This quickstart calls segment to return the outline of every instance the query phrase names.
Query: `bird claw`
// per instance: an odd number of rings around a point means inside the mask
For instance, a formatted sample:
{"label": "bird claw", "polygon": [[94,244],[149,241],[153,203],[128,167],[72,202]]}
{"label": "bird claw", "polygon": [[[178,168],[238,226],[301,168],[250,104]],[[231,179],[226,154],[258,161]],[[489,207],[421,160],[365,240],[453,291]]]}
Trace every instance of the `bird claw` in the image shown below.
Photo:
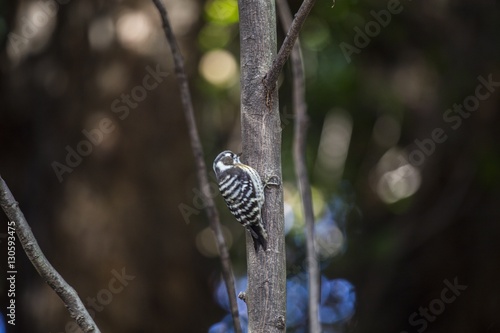
{"label": "bird claw", "polygon": [[273,186],[277,186],[278,188],[281,184],[280,178],[277,176],[269,176],[271,177],[267,177],[264,183],[264,187]]}

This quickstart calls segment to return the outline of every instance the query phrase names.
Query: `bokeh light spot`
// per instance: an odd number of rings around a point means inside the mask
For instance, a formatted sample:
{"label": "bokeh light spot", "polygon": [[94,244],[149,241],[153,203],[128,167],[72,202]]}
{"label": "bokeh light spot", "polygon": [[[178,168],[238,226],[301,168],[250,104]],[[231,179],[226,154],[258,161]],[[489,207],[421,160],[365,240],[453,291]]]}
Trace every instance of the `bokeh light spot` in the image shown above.
{"label": "bokeh light spot", "polygon": [[285,229],[285,234],[288,234],[292,228],[294,224],[295,218],[294,211],[293,213],[293,208],[289,203],[285,202],[284,205],[284,209]]}
{"label": "bokeh light spot", "polygon": [[332,223],[323,223],[321,224],[317,224],[315,230],[315,248],[317,253],[321,259],[326,259],[332,257],[336,255],[343,249],[344,241],[344,236],[341,230],[337,226]]}
{"label": "bokeh light spot", "polygon": [[317,163],[315,171],[325,186],[330,186],[341,178],[348,152],[352,133],[352,119],[348,113],[342,109],[334,109],[328,113],[325,119],[320,139],[318,151]]}
{"label": "bokeh light spot", "polygon": [[384,154],[378,162],[372,175],[372,179],[371,184],[381,200],[387,203],[391,204],[408,197],[414,194],[420,186],[421,182],[421,176],[420,171],[408,162],[404,152],[397,148],[393,148]]}
{"label": "bokeh light spot", "polygon": [[151,22],[147,15],[141,11],[126,11],[118,18],[116,26],[117,36],[120,44],[126,48],[137,51],[141,51],[142,48],[148,47],[148,40],[152,33],[153,29]]}
{"label": "bokeh light spot", "polygon": [[207,3],[205,9],[207,20],[213,23],[224,25],[232,24],[238,22],[239,18],[238,13],[238,4],[236,0],[214,0]]}
{"label": "bokeh light spot", "polygon": [[407,164],[384,174],[380,179],[378,184],[377,191],[381,199],[387,203],[392,203],[408,197],[414,194],[419,188],[421,180],[419,170],[409,164]]}
{"label": "bokeh light spot", "polygon": [[206,53],[201,60],[199,66],[199,70],[201,74],[207,81],[216,86],[227,87],[235,83],[237,78],[238,69],[236,61],[232,54],[224,50],[216,50]]}
{"label": "bokeh light spot", "polygon": [[14,63],[18,63],[28,55],[40,52],[49,42],[57,23],[57,11],[51,10],[45,10],[42,2],[29,2],[25,5],[21,5],[17,14],[16,25],[13,31],[8,34],[7,53],[9,57]]}
{"label": "bokeh light spot", "polygon": [[[169,19],[173,30],[177,38],[184,36],[188,33],[199,20],[200,14],[200,2],[193,0],[177,0],[175,1],[164,1],[165,5],[168,12]],[[150,13],[150,15],[154,15],[158,18],[156,10],[151,5],[150,9],[154,9]],[[163,41],[164,37],[165,36],[161,36]]]}

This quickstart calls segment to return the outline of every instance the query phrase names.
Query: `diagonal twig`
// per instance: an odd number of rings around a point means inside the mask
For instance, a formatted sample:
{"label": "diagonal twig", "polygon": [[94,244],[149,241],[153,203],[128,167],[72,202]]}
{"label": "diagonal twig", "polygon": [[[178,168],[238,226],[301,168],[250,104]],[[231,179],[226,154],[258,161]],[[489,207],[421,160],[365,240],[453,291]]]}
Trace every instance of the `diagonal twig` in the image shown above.
{"label": "diagonal twig", "polygon": [[79,297],[76,292],[63,278],[48,261],[39,246],[18,204],[4,180],[0,177],[0,206],[10,220],[15,222],[15,231],[22,246],[27,256],[39,274],[45,281],[57,294],[61,299],[67,308],[71,316],[85,333],[100,333],[100,331]]}
{"label": "diagonal twig", "polygon": [[[307,260],[309,279],[309,332],[321,332],[318,313],[320,289],[319,268],[319,264],[316,255],[314,243],[314,217],[312,201],[312,197],[305,159],[306,151],[306,135],[308,122],[307,111],[307,106],[305,100],[305,81],[300,44],[299,38],[297,39],[291,54],[293,81],[293,107],[295,116],[293,146],[293,153],[296,176],[304,210],[306,242]],[[292,15],[290,9],[286,0],[276,0],[279,17],[286,32],[292,23]]]}
{"label": "diagonal twig", "polygon": [[303,24],[313,6],[314,6],[315,0],[304,0],[295,17],[287,29],[288,33],[272,65],[263,80],[264,85],[269,93],[275,89],[278,77],[293,48]]}
{"label": "diagonal twig", "polygon": [[162,26],[173,56],[176,76],[181,93],[181,99],[188,127],[189,135],[196,165],[198,181],[205,199],[206,206],[205,208],[211,228],[214,233],[221,260],[223,276],[226,286],[233,320],[236,333],[241,333],[241,326],[239,318],[235,288],[233,273],[228,251],[222,232],[219,219],[219,215],[212,197],[210,194],[210,189],[206,167],[203,157],[203,150],[198,132],[190,93],[183,58],[169,22],[167,12],[161,0],[153,0],[162,20]]}

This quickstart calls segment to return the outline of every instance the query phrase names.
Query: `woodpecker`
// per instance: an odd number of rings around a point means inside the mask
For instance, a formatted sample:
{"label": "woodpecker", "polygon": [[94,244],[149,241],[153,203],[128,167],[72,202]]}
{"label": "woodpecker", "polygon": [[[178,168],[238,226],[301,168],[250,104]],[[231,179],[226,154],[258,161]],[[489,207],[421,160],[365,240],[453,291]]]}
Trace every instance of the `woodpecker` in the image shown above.
{"label": "woodpecker", "polygon": [[260,177],[256,170],[249,166],[241,163],[238,155],[228,150],[220,153],[214,160],[213,167],[218,183],[219,189],[230,211],[235,217],[251,234],[253,238],[255,251],[257,252],[260,244],[265,251],[267,247],[267,233],[262,223],[261,210],[265,200],[264,193],[264,188]]}

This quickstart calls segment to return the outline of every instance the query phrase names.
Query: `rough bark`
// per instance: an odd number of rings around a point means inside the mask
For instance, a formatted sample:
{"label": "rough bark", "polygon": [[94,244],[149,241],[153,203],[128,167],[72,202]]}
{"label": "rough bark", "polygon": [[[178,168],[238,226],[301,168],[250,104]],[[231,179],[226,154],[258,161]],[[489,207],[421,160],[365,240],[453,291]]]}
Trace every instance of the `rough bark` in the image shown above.
{"label": "rough bark", "polygon": [[276,55],[276,22],[274,0],[239,0],[241,64],[241,113],[243,161],[256,169],[265,182],[272,177],[279,185],[268,186],[265,190],[266,199],[263,209],[263,219],[268,235],[268,250],[255,252],[251,236],[247,234],[248,289],[245,296],[248,308],[249,324],[249,333],[266,333],[285,332],[286,324],[286,274],[284,232],[283,191],[281,183],[281,131],[277,91],[268,94],[263,83],[263,79],[270,68]]}

